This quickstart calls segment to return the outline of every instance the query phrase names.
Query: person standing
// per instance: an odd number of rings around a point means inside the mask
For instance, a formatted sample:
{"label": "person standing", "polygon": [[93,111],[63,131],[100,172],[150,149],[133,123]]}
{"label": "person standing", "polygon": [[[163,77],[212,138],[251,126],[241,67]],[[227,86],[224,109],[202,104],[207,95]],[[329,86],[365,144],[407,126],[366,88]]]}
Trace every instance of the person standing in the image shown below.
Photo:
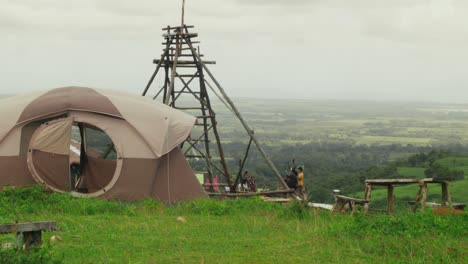
{"label": "person standing", "polygon": [[297,185],[297,189],[298,193],[301,197],[303,201],[306,201],[307,199],[307,195],[305,191],[304,184],[304,174],[303,169],[302,167],[298,167]]}
{"label": "person standing", "polygon": [[241,190],[244,191],[248,191],[249,189],[249,183],[251,176],[249,172],[250,171],[245,171],[243,176],[241,180]]}

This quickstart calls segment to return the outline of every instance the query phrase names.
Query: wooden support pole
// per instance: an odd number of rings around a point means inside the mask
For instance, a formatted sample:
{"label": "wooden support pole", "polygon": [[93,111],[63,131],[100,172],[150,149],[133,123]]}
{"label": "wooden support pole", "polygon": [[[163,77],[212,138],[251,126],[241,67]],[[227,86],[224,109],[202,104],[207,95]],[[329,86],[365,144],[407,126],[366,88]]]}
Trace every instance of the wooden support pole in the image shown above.
{"label": "wooden support pole", "polygon": [[159,61],[153,74],[147,84],[142,94],[142,96],[146,96],[147,93],[162,64],[164,58],[168,53],[168,48],[171,44],[173,40],[174,39],[169,39],[166,44],[166,48],[161,57]]}
{"label": "wooden support pole", "polygon": [[426,203],[428,191],[427,183],[423,182],[422,186],[423,192],[422,198],[421,201],[421,209],[424,209]]}
{"label": "wooden support pole", "polygon": [[245,154],[243,159],[241,163],[240,164],[238,173],[234,183],[234,185],[237,189],[237,186],[239,182],[239,180],[242,174],[243,169],[245,165],[248,155],[251,146],[252,140],[252,138],[250,138]]}
{"label": "wooden support pole", "polygon": [[351,215],[355,215],[354,214],[356,211],[356,205],[354,201],[349,201],[349,205],[351,209]]}
{"label": "wooden support pole", "polygon": [[372,189],[372,185],[366,183],[365,186],[365,195],[364,199],[370,201],[364,205],[364,209],[366,215],[367,214],[370,206],[371,196]]}
{"label": "wooden support pole", "polygon": [[448,190],[448,182],[447,184],[447,194],[448,206],[453,209],[453,203],[452,205],[451,195],[449,191]]}
{"label": "wooden support pole", "polygon": [[423,187],[423,183],[420,182],[419,185],[419,189],[416,195],[416,199],[414,204],[411,207],[413,212],[416,212],[417,207],[419,202],[420,202],[421,198],[422,189]]}
{"label": "wooden support pole", "polygon": [[[172,95],[174,88],[175,77],[176,73],[177,65],[182,46],[181,43],[181,41],[178,37],[176,40],[176,47],[174,61],[172,67],[171,76],[170,80],[169,89],[164,100],[164,104],[169,105],[170,105],[171,100],[170,99]],[[178,33],[179,34],[182,36],[183,32],[182,26],[181,29]]]}
{"label": "wooden support pole", "polygon": [[442,183],[441,184],[442,193],[441,206],[443,207],[447,207],[448,195],[448,187],[446,182]]}
{"label": "wooden support pole", "polygon": [[387,212],[389,215],[393,215],[394,213],[394,187],[392,184],[388,184],[390,185],[387,185]]}
{"label": "wooden support pole", "polygon": [[[196,53],[194,53],[198,60],[201,65],[215,84],[222,95],[227,102],[231,107],[237,117],[240,121],[246,131],[252,139],[255,145],[267,163],[273,171],[281,184],[284,188],[289,189],[289,188],[281,176],[278,170],[274,164],[263,149],[254,134],[252,130],[243,118],[237,108],[229,97],[226,93],[223,88],[208,68],[203,62],[199,55]],[[188,46],[193,49],[193,46],[189,41]]]}

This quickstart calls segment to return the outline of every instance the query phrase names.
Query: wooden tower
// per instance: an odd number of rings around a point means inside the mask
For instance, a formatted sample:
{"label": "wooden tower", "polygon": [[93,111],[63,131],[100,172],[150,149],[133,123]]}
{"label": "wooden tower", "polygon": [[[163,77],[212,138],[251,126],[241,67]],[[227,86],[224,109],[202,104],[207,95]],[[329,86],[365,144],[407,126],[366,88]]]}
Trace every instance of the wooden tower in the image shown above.
{"label": "wooden tower", "polygon": [[[198,45],[196,49],[194,45],[199,43],[196,39],[199,35],[193,31],[194,26],[184,24],[184,12],[185,0],[183,0],[181,22],[180,26],[168,26],[163,29],[163,52],[159,59],[152,60],[156,67],[143,92],[142,96],[151,96],[154,100],[158,100],[171,107],[185,111],[197,117],[196,128],[181,147],[189,161],[203,160],[206,168],[205,173],[213,184],[213,177],[221,174],[226,180],[231,192],[236,192],[236,186],[250,149],[252,142],[256,147],[272,170],[286,192],[290,191],[276,167],[264,151],[252,130],[245,121],[230,98],[208,68],[206,64],[215,64],[215,61],[205,61]],[[244,158],[241,162],[235,182],[233,182],[227,166],[217,126],[216,115],[212,107],[207,88],[239,119],[250,139]],[[150,89],[154,83],[159,83],[159,87],[150,91]],[[212,86],[208,80],[212,81]]]}
{"label": "wooden tower", "polygon": [[[150,96],[176,109],[185,111],[197,117],[196,127],[187,140],[183,143],[182,148],[186,157],[190,160],[203,160],[206,165],[206,173],[211,183],[213,177],[217,175],[222,175],[226,180],[230,188],[234,191],[230,173],[227,166],[217,127],[216,115],[212,107],[207,88],[212,88],[205,78],[205,73],[203,67],[198,58],[205,57],[200,52],[199,48],[193,47],[200,42],[195,40],[199,34],[189,31],[193,30],[194,26],[183,25],[163,28],[163,51],[161,57],[153,61],[156,66],[155,70],[144,90],[143,96]],[[162,72],[159,78],[160,85],[155,94],[150,95],[150,88],[158,76],[158,72]],[[215,61],[203,61],[204,64],[215,64]]]}

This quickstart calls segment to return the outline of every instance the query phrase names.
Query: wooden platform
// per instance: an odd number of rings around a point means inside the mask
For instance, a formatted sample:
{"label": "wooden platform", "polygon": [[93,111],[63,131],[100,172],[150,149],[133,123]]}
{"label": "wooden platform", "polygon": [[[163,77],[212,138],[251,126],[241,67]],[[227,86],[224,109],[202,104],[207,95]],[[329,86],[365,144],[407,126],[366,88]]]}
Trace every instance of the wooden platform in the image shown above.
{"label": "wooden platform", "polygon": [[295,191],[291,189],[287,189],[287,190],[266,191],[262,192],[249,192],[229,193],[218,193],[208,192],[207,194],[212,197],[249,197],[253,196],[272,195],[285,194],[292,193]]}
{"label": "wooden platform", "polygon": [[266,196],[262,197],[262,200],[266,202],[270,202],[283,203],[288,203],[292,201],[292,199],[290,198],[283,198],[269,197]]}
{"label": "wooden platform", "polygon": [[332,211],[333,209],[333,205],[329,204],[317,203],[311,203],[311,202],[307,204],[310,207],[315,208],[319,208],[328,210]]}

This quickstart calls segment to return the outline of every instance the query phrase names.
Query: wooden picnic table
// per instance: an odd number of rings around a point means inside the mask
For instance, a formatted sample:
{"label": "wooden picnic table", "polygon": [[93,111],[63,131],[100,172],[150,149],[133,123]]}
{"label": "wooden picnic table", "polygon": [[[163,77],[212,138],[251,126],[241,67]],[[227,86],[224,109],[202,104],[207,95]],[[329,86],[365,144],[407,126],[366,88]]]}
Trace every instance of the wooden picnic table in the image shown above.
{"label": "wooden picnic table", "polygon": [[448,190],[448,183],[444,180],[432,178],[426,178],[422,179],[369,179],[365,180],[365,193],[364,198],[370,202],[365,205],[365,212],[367,213],[369,209],[371,198],[372,186],[387,186],[387,213],[393,215],[394,213],[394,185],[419,184],[419,190],[416,196],[416,200],[413,207],[414,212],[419,202],[423,208],[426,202],[427,198],[428,189],[427,184],[435,184],[433,183],[441,184],[442,199],[441,204],[444,207],[451,207],[451,203],[452,205],[450,194]]}

